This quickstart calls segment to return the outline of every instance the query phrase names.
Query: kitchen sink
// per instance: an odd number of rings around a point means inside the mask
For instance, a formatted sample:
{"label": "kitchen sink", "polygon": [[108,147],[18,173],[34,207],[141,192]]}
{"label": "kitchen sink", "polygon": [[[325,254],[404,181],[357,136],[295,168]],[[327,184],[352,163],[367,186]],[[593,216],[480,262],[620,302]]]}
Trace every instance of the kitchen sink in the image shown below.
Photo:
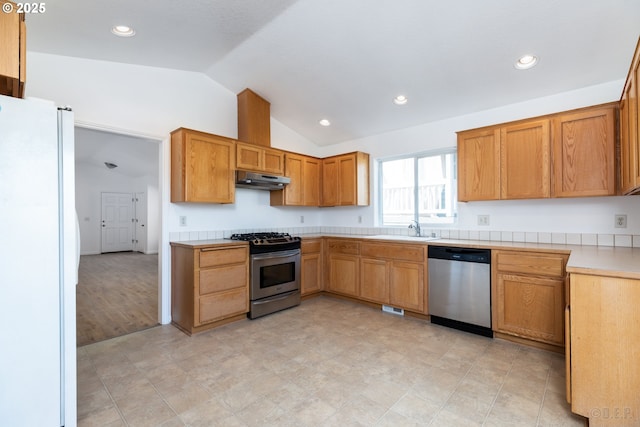
{"label": "kitchen sink", "polygon": [[405,241],[409,242],[414,241],[418,241],[423,242],[428,241],[432,241],[440,239],[439,237],[416,236],[400,235],[375,235],[371,236],[363,236],[366,238],[377,239],[392,240]]}

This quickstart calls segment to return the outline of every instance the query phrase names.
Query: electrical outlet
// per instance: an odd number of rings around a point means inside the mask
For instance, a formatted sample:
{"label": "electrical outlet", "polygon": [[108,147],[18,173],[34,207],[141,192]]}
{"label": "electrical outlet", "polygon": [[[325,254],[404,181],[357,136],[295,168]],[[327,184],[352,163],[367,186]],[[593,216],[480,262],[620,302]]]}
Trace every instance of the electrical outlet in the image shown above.
{"label": "electrical outlet", "polygon": [[300,218],[300,223],[304,223],[304,216],[301,215]]}
{"label": "electrical outlet", "polygon": [[490,224],[490,216],[488,215],[478,215],[477,217],[478,225],[483,226],[489,226]]}
{"label": "electrical outlet", "polygon": [[616,214],[615,217],[615,223],[614,227],[617,228],[626,228],[627,226],[627,215],[625,214]]}
{"label": "electrical outlet", "polygon": [[180,226],[186,226],[187,224],[187,217],[185,216],[180,216],[179,218],[179,222]]}
{"label": "electrical outlet", "polygon": [[362,217],[360,214],[358,217],[358,223],[362,223]]}

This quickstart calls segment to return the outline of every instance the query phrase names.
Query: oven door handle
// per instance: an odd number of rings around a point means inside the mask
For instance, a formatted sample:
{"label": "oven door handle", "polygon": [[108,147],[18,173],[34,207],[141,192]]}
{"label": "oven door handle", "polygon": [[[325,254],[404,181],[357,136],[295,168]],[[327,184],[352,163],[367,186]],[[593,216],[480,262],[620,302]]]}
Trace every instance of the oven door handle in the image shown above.
{"label": "oven door handle", "polygon": [[265,259],[269,259],[284,258],[298,255],[301,253],[300,249],[295,249],[293,250],[283,251],[271,252],[259,254],[252,254],[251,257],[254,260]]}
{"label": "oven door handle", "polygon": [[283,300],[297,293],[299,293],[299,290],[296,290],[288,292],[281,294],[276,295],[278,296],[272,297],[268,297],[263,300],[257,300],[251,301],[251,304],[255,305],[259,305],[273,302]]}

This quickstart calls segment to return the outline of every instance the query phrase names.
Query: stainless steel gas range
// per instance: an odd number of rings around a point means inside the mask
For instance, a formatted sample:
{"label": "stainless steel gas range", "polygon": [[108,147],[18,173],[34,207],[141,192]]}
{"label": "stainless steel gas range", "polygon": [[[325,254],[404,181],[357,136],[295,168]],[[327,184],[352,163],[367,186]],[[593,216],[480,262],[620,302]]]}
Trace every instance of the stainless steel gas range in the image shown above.
{"label": "stainless steel gas range", "polygon": [[250,256],[250,311],[248,315],[251,320],[274,312],[289,308],[300,304],[300,255],[301,241],[300,237],[292,236],[287,233],[259,232],[258,233],[234,234],[229,238],[249,242]]}

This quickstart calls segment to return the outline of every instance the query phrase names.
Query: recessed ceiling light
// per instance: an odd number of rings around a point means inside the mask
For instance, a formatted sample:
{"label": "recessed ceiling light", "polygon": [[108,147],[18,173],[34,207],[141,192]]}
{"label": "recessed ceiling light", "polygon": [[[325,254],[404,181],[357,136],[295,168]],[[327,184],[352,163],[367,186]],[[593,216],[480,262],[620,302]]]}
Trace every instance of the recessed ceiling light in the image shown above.
{"label": "recessed ceiling light", "polygon": [[327,119],[321,119],[319,122],[320,125],[326,127],[331,125],[331,122]]}
{"label": "recessed ceiling light", "polygon": [[527,69],[531,68],[537,64],[538,60],[537,56],[531,55],[525,55],[521,57],[516,61],[515,66],[518,69]]}
{"label": "recessed ceiling light", "polygon": [[136,32],[133,28],[123,25],[117,25],[113,27],[112,27],[111,31],[114,35],[122,37],[130,37],[134,36]]}
{"label": "recessed ceiling light", "polygon": [[408,99],[406,96],[402,95],[397,95],[393,100],[394,104],[399,105],[404,105],[407,103]]}

